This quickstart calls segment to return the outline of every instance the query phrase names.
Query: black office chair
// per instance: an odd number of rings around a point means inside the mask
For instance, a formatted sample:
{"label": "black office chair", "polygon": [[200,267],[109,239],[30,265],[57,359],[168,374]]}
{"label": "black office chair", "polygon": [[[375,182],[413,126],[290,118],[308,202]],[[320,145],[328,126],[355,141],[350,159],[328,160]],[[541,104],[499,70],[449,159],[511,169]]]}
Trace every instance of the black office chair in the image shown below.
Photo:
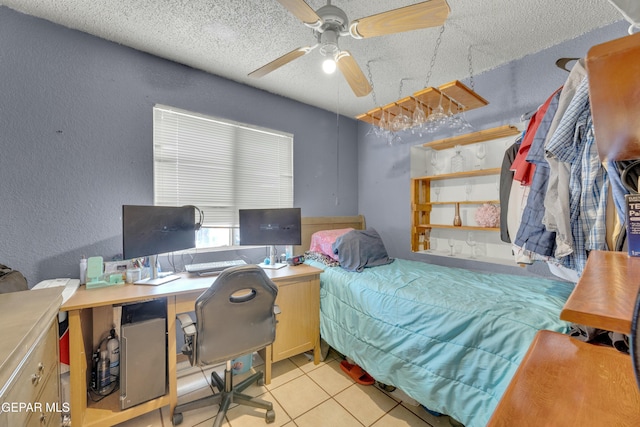
{"label": "black office chair", "polygon": [[209,289],[197,298],[195,305],[196,322],[194,323],[187,313],[177,316],[185,333],[185,345],[182,352],[188,355],[192,366],[212,365],[226,361],[226,367],[223,381],[215,371],[211,376],[211,382],[220,391],[211,396],[177,406],[174,411],[173,424],[178,426],[183,420],[182,413],[190,410],[218,404],[220,408],[214,423],[214,427],[220,426],[231,403],[251,406],[266,409],[265,421],[270,424],[276,419],[272,403],[241,393],[252,383],[264,384],[264,375],[262,371],[253,374],[237,385],[233,386],[231,360],[266,347],[274,341],[277,309],[275,304],[278,288],[267,276],[262,269],[255,265],[245,265],[226,269],[218,276]]}
{"label": "black office chair", "polygon": [[640,389],[640,293],[639,293],[636,300],[634,312],[632,320],[632,326],[630,338],[630,352],[636,380],[636,381]]}

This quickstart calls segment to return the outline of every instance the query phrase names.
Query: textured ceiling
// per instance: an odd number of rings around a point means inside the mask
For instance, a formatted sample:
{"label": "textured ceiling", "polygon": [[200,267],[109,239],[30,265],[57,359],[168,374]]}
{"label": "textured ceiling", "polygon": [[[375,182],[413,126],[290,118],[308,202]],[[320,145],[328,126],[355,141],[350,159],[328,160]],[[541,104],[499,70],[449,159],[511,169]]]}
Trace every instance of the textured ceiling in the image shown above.
{"label": "textured ceiling", "polygon": [[[282,67],[260,79],[248,78],[247,74],[293,49],[316,43],[312,32],[275,0],[0,0],[1,5],[152,54],[334,112],[353,117],[376,106],[372,94],[357,99],[340,73],[328,76],[321,71],[322,56],[317,50]],[[474,75],[544,49],[622,19],[621,14],[606,0],[448,0],[451,12],[446,22],[439,53],[429,81],[431,87],[457,79],[468,84],[470,73],[468,52],[471,45],[472,68]],[[358,40],[348,37],[340,37],[340,49],[350,51],[372,83],[378,106],[399,99],[401,85],[403,97],[424,88],[440,27]],[[416,3],[408,0],[335,0],[331,3],[343,9],[351,20]],[[315,11],[327,3],[323,0],[306,0]]]}

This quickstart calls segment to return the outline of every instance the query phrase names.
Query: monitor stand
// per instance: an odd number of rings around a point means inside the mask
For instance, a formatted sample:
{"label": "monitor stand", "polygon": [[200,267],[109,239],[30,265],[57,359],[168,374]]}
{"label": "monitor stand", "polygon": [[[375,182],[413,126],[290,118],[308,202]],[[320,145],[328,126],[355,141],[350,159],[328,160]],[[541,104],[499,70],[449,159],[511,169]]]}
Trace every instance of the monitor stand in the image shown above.
{"label": "monitor stand", "polygon": [[279,263],[269,264],[262,263],[258,264],[258,266],[264,269],[279,269],[287,266],[287,264],[283,263]]}
{"label": "monitor stand", "polygon": [[134,284],[139,285],[145,285],[156,286],[160,285],[179,279],[180,277],[176,275],[164,273],[158,273],[157,268],[157,254],[150,257],[149,263],[151,271],[151,277],[149,278],[136,281]]}
{"label": "monitor stand", "polygon": [[269,260],[270,262],[268,264],[264,263],[260,263],[259,266],[264,269],[279,269],[287,266],[287,264],[283,263],[278,263],[274,260],[276,260],[276,249],[274,245],[270,245],[270,253]]}

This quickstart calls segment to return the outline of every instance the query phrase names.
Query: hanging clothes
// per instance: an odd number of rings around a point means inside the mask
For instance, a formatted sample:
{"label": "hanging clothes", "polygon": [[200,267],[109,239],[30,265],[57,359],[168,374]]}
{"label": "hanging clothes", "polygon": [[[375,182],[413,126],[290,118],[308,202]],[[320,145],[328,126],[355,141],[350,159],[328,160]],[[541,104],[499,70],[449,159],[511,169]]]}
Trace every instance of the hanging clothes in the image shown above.
{"label": "hanging clothes", "polygon": [[[563,87],[552,94],[533,116],[510,168],[514,175],[506,205],[501,196],[501,204],[507,207],[506,237],[511,239],[514,256],[519,263],[546,262],[552,273],[564,278],[577,280],[584,270],[589,251],[619,249],[620,242],[624,243],[625,194],[638,191],[637,187],[630,189],[630,182],[636,187],[640,173],[640,160],[636,164],[631,177],[627,180],[622,172],[628,165],[621,162],[602,163],[598,154],[590,105],[589,84],[583,60],[579,60],[573,68]],[[502,174],[507,157],[505,152]],[[617,234],[623,239],[612,239]],[[514,224],[518,226],[514,237]]]}
{"label": "hanging clothes", "polygon": [[[599,160],[596,148],[590,109],[587,77],[578,86],[574,96],[557,129],[546,148],[548,157],[558,160],[559,170],[557,190],[558,198],[548,205],[545,198],[546,217],[553,217],[556,234],[556,257],[567,267],[580,272],[585,268],[587,252],[591,247],[606,248],[606,185],[606,172]],[[568,182],[562,182],[563,175],[569,176]],[[568,192],[568,197],[563,200],[564,191]],[[546,227],[551,229],[549,223],[545,222]]]}
{"label": "hanging clothes", "polygon": [[[523,185],[518,181],[514,179],[511,185],[508,201],[507,230],[510,236],[516,236],[520,226],[523,212],[526,206],[530,187]],[[527,260],[529,254],[525,254],[521,257],[518,252],[512,252],[516,257],[516,262],[528,264],[532,263],[532,260]]]}
{"label": "hanging clothes", "polygon": [[511,243],[507,220],[508,216],[509,196],[510,196],[514,173],[510,168],[517,154],[523,135],[522,133],[515,142],[505,150],[500,175],[499,197],[501,209],[500,212],[500,237],[503,242]]}
{"label": "hanging clothes", "polygon": [[537,254],[545,256],[552,256],[555,250],[556,242],[555,232],[547,230],[542,222],[545,212],[544,203],[549,175],[549,166],[545,158],[544,144],[550,127],[557,111],[561,89],[557,89],[548,100],[546,112],[541,119],[527,156],[526,161],[536,166],[526,206],[523,212],[520,228],[513,243]]}
{"label": "hanging clothes", "polygon": [[584,151],[581,161],[581,192],[579,202],[579,226],[585,231],[585,250],[608,250],[606,215],[609,185],[607,172],[598,155],[592,118],[589,110],[586,128],[586,137]]}
{"label": "hanging clothes", "polygon": [[530,185],[532,181],[535,171],[535,165],[526,161],[527,156],[540,124],[544,117],[551,101],[555,93],[545,101],[531,117],[517,155],[511,166],[511,170],[514,171],[514,179],[521,182],[522,185]]}
{"label": "hanging clothes", "polygon": [[[569,172],[568,168],[560,165],[560,161],[554,155],[545,155],[549,168],[549,178],[544,203],[546,209],[543,221],[548,230],[556,232],[556,257],[560,258],[571,253],[572,248],[565,243],[569,241],[568,233],[570,228],[568,217],[565,221],[565,211],[568,216],[569,190],[568,192]],[[565,114],[574,99],[577,89],[586,77],[586,70],[584,66],[584,60],[580,59],[573,67],[562,89],[558,104],[558,109],[549,129],[544,148],[547,149],[561,122],[565,121],[565,128],[572,127],[565,118]],[[573,130],[563,129],[564,134]],[[588,102],[588,90],[585,94]],[[558,221],[562,222],[558,226]]]}

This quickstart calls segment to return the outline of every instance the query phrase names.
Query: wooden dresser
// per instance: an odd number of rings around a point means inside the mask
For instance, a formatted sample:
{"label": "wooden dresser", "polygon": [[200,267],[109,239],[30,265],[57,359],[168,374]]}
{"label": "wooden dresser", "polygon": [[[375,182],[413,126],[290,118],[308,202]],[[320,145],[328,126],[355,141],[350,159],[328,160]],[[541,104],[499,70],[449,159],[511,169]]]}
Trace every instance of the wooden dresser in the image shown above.
{"label": "wooden dresser", "polygon": [[0,294],[0,335],[2,342],[0,351],[0,426],[60,426],[62,406],[60,400],[60,389],[58,337],[58,314],[62,299],[61,294],[63,289],[56,288]]}

